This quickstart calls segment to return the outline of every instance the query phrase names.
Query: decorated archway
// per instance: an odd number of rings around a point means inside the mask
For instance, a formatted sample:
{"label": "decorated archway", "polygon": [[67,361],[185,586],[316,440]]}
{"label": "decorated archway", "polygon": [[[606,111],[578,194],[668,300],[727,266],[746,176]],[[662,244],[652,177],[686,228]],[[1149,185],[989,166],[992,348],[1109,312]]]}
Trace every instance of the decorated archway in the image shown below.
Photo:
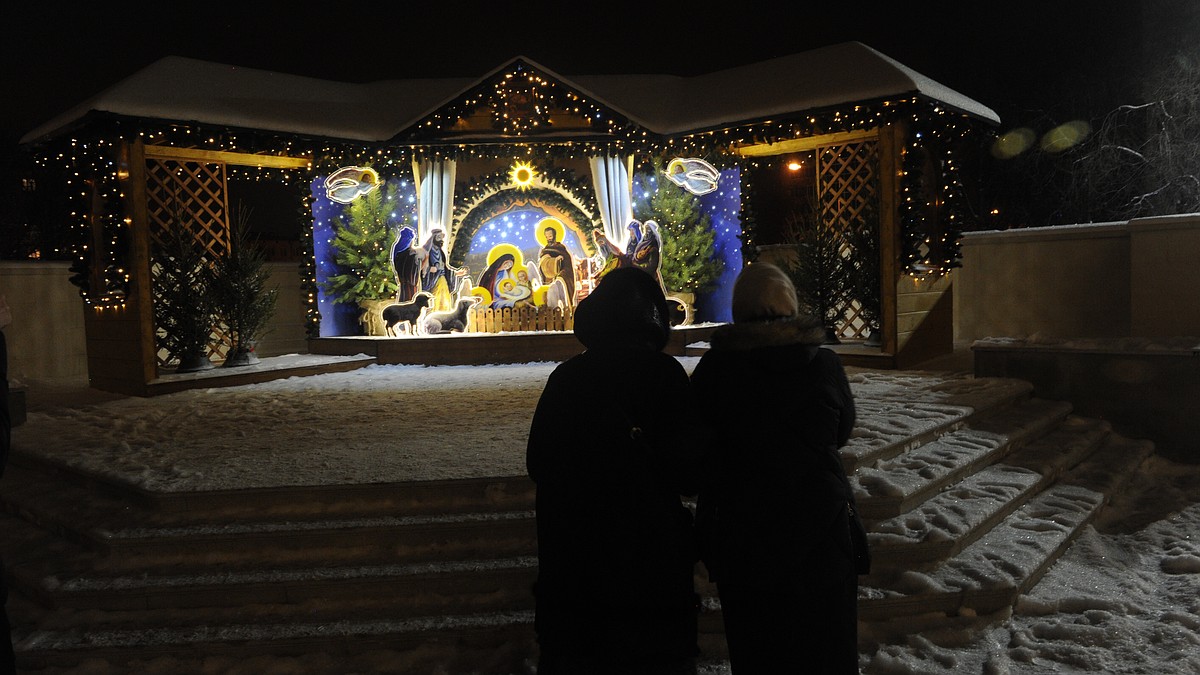
{"label": "decorated archway", "polygon": [[[591,230],[602,227],[590,188],[570,171],[559,170],[548,176],[534,172],[528,182],[516,182],[511,173],[500,174],[476,184],[475,194],[459,201],[455,214],[450,251],[451,263],[457,265],[467,264],[467,258],[479,246],[473,243],[478,233],[495,223],[495,219],[509,213],[538,212],[562,222],[578,244],[581,253],[589,257],[596,253],[595,243],[590,234]],[[529,232],[518,233],[533,236],[531,223]]]}
{"label": "decorated archway", "polygon": [[453,265],[466,265],[474,271],[478,265],[471,265],[493,245],[501,243],[513,244],[528,254],[533,254],[540,245],[534,226],[544,218],[554,218],[565,225],[564,241],[573,252],[586,258],[596,254],[595,244],[589,232],[599,225],[579,208],[565,201],[559,193],[548,190],[534,190],[528,191],[504,190],[493,195],[473,207],[456,230],[450,257]]}

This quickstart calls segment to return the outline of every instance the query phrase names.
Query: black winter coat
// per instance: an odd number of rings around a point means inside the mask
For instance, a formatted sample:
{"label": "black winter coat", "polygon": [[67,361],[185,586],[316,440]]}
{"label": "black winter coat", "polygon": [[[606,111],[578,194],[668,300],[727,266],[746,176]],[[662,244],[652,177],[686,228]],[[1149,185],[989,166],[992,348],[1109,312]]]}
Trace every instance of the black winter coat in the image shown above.
{"label": "black winter coat", "polygon": [[822,581],[811,577],[821,571],[806,568],[804,562],[817,547],[846,546],[846,504],[852,499],[837,449],[846,443],[854,426],[856,411],[846,375],[837,354],[820,347],[826,333],[821,325],[809,318],[780,321],[736,323],[715,330],[709,351],[699,360],[691,379],[700,417],[712,427],[719,478],[701,492],[698,509],[700,535],[705,547],[705,562],[713,581],[788,591]]}
{"label": "black winter coat", "polygon": [[[690,657],[696,653],[697,598],[694,592],[694,571],[698,557],[691,514],[680,497],[696,494],[700,481],[699,444],[690,436],[690,390],[686,371],[676,359],[659,351],[665,339],[665,324],[646,333],[594,316],[606,304],[598,289],[576,313],[576,333],[588,350],[557,366],[548,379],[532,420],[527,450],[527,469],[537,488],[536,500],[539,570],[536,585],[536,628],[544,654],[551,649],[601,661],[615,657],[638,661]],[[653,311],[656,321],[665,321],[665,303]]]}

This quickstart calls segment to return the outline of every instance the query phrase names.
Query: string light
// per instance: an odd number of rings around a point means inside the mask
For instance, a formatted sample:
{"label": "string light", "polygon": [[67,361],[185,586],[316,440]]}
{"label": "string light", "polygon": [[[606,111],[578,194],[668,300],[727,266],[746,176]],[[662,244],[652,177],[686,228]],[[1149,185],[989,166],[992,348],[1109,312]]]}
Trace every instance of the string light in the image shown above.
{"label": "string light", "polygon": [[[66,208],[72,232],[73,279],[86,303],[94,307],[124,307],[131,280],[129,203],[126,191],[130,168],[119,160],[123,149],[136,140],[150,145],[313,159],[307,170],[228,166],[229,180],[275,181],[296,188],[298,210],[306,219],[312,219],[310,179],[341,166],[370,164],[377,170],[400,174],[415,160],[450,159],[461,161],[526,159],[549,167],[558,161],[608,154],[631,154],[644,157],[704,156],[719,169],[742,168],[741,249],[752,254],[754,247],[753,189],[745,170],[761,163],[738,156],[739,147],[832,133],[879,128],[904,121],[914,130],[901,154],[899,215],[903,247],[900,261],[905,272],[922,278],[943,274],[959,264],[959,237],[970,225],[955,148],[978,128],[968,117],[937,104],[913,98],[862,103],[821,113],[769,119],[677,135],[658,135],[520,62],[414,126],[409,133],[385,143],[363,143],[95,114],[88,119],[88,134],[58,139],[41,148],[35,165],[62,173],[69,201]],[[599,223],[590,181],[549,169],[540,178],[565,205],[581,213],[582,222]],[[308,304],[310,335],[319,323],[315,287],[316,271],[311,228],[302,228],[302,272]],[[454,213],[460,218],[481,202],[500,193],[494,178],[465,189]],[[499,136],[488,142],[454,142],[454,137],[484,118]],[[938,181],[940,197],[931,204],[919,197],[933,179]],[[926,176],[925,158],[936,156],[935,176]],[[458,223],[468,235],[470,222]]]}

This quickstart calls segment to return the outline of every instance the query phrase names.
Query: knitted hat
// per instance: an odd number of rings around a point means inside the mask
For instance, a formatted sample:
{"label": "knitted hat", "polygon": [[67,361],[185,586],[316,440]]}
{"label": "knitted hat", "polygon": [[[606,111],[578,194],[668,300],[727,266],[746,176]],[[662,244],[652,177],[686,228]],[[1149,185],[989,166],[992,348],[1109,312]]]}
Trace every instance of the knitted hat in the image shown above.
{"label": "knitted hat", "polygon": [[735,323],[739,322],[797,317],[799,306],[796,291],[792,281],[782,269],[770,263],[756,262],[745,267],[739,275],[734,286],[732,296],[732,315]]}

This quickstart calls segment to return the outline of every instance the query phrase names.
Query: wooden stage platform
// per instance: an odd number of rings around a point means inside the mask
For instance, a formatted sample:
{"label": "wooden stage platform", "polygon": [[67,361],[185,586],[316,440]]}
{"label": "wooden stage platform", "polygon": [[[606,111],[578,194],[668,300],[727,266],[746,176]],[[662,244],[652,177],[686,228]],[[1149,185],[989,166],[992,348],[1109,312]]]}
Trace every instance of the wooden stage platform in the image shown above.
{"label": "wooden stage platform", "polygon": [[[362,336],[314,338],[308,340],[309,354],[262,358],[258,364],[233,368],[218,367],[205,371],[181,374],[165,373],[148,383],[145,396],[156,396],[190,389],[246,385],[290,377],[352,370],[373,364],[422,365],[474,365],[564,361],[583,349],[572,332],[480,333],[395,338]],[[701,356],[712,333],[720,323],[674,328],[665,352],[677,356]],[[829,346],[840,355],[845,366],[884,370],[895,369],[893,356],[856,342]]]}
{"label": "wooden stage platform", "polygon": [[[379,364],[460,365],[505,364],[564,360],[580,352],[583,348],[572,332],[545,331],[510,333],[473,333],[394,338],[380,337],[348,337],[314,338],[309,340],[309,353],[345,356],[363,354],[374,357]],[[706,342],[718,324],[675,328],[665,352],[675,355],[684,355],[687,345]]]}
{"label": "wooden stage platform", "polygon": [[[572,332],[527,332],[529,333],[457,334],[405,338],[357,337],[315,338],[309,340],[309,353],[346,356],[362,354],[373,357],[380,364],[468,365],[536,362],[541,361],[562,361],[580,352],[583,348]],[[705,324],[674,328],[665,352],[677,356],[701,355],[711,335],[722,324]],[[842,358],[844,365],[869,368],[891,369],[895,359],[877,349],[856,343],[830,345]]]}

